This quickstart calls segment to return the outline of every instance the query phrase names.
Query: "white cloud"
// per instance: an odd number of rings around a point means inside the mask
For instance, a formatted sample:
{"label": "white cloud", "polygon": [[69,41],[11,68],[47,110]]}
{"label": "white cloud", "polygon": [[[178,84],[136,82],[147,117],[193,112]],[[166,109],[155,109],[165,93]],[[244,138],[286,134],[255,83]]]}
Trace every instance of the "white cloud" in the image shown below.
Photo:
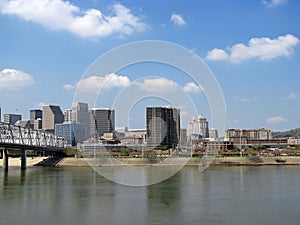
{"label": "white cloud", "polygon": [[266,122],[269,123],[278,123],[287,121],[287,119],[283,117],[279,116],[273,116],[275,117],[270,117],[266,119]]}
{"label": "white cloud", "polygon": [[129,86],[131,82],[127,76],[121,76],[114,74],[108,74],[103,77],[95,76],[91,76],[87,78],[80,80],[77,84],[77,90],[80,92],[91,92],[96,93],[102,89],[116,88],[120,88]]}
{"label": "white cloud", "polygon": [[230,57],[229,56],[224,50],[216,48],[213,49],[207,53],[206,59],[209,60],[215,61],[222,60],[226,60]]}
{"label": "white cloud", "polygon": [[280,36],[275,39],[271,39],[266,37],[258,38],[254,38],[250,39],[247,45],[240,43],[236,44],[231,47],[229,47],[227,52],[224,50],[215,48],[208,52],[206,58],[208,60],[228,60],[232,62],[237,63],[247,60],[254,59],[265,60],[269,60],[284,56],[288,57],[294,54],[294,47],[299,44],[299,39],[295,36],[291,34],[288,34],[284,36]]}
{"label": "white cloud", "polygon": [[135,81],[134,84],[136,85],[142,90],[144,91],[161,93],[170,92],[172,92],[176,87],[177,86],[175,82],[174,81],[163,78],[147,78],[142,81],[143,82]]}
{"label": "white cloud", "polygon": [[14,90],[31,85],[34,83],[34,80],[31,75],[22,71],[20,71],[13,69],[2,69],[4,70],[0,71],[0,88],[3,89],[10,90]]}
{"label": "white cloud", "polygon": [[64,86],[63,84],[63,89],[68,90],[72,90],[76,87],[74,85],[70,84],[65,84]]}
{"label": "white cloud", "polygon": [[172,13],[171,16],[170,20],[172,20],[170,21],[174,23],[173,24],[178,26],[182,26],[186,25],[186,23],[182,16],[182,15],[176,13]]}
{"label": "white cloud", "polygon": [[260,1],[263,2],[261,3],[268,7],[273,7],[283,4],[287,2],[287,0],[264,0]]}
{"label": "white cloud", "polygon": [[47,0],[19,0],[9,1],[5,0],[0,5],[0,11],[2,14],[15,15],[27,21],[31,21],[39,24],[52,30],[67,30],[78,36],[84,37],[97,38],[105,37],[114,34],[121,35],[129,35],[135,32],[140,32],[147,29],[147,25],[141,21],[140,17],[133,15],[130,10],[123,5],[118,3],[113,5],[111,9],[112,12],[108,15],[104,15],[99,9],[89,9],[85,11],[67,1],[59,0],[55,0],[51,1]]}
{"label": "white cloud", "polygon": [[188,82],[184,87],[183,89],[185,89],[183,90],[189,93],[198,93],[202,91],[203,89],[201,86],[196,84],[192,82]]}
{"label": "white cloud", "polygon": [[300,94],[294,93],[292,93],[283,99],[288,100],[293,100],[300,99]]}

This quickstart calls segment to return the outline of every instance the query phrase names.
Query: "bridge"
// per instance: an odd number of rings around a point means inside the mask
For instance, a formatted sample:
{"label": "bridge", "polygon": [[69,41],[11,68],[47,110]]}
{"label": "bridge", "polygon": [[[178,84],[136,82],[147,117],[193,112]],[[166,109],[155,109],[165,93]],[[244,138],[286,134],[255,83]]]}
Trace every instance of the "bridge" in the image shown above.
{"label": "bridge", "polygon": [[26,128],[1,122],[0,123],[0,149],[2,149],[3,163],[3,169],[8,172],[9,151],[14,151],[16,150],[21,152],[21,170],[26,169],[26,150],[43,151],[59,153],[63,153],[65,149],[65,141],[63,137],[60,137],[48,132]]}

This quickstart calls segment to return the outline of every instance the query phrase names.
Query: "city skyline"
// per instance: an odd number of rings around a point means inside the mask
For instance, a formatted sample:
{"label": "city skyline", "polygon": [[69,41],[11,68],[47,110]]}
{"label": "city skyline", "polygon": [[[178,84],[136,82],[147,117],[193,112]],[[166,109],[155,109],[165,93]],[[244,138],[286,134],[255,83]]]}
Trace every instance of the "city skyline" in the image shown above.
{"label": "city skyline", "polygon": [[[145,1],[134,2],[130,1],[120,1],[116,3],[109,1],[67,1],[57,0],[55,5],[52,1],[37,0],[33,1],[1,1],[0,6],[0,27],[3,33],[1,42],[0,87],[2,115],[7,113],[22,114],[24,118],[29,118],[29,110],[50,104],[59,105],[64,110],[71,108],[76,89],[86,69],[95,59],[117,46],[131,42],[151,39],[172,42],[191,50],[201,57],[215,75],[223,92],[227,110],[227,128],[249,128],[262,127],[274,130],[288,130],[299,127],[300,99],[299,85],[300,81],[300,69],[298,65],[300,60],[299,39],[300,35],[299,26],[300,16],[297,10],[300,6],[299,1],[228,1],[224,2],[214,1],[192,1],[188,4],[180,1],[167,1],[160,3],[159,12],[156,4]],[[196,104],[198,115],[203,114],[211,122],[210,109],[205,96],[205,90],[184,76],[181,71],[162,65],[154,65],[150,63],[126,67],[112,75],[114,82],[107,85],[102,99],[90,107],[110,108],[111,100],[109,96],[133,84],[145,91],[157,86],[161,90],[175,90],[177,84]],[[130,120],[130,128],[144,128],[145,105],[166,105],[170,103],[156,99],[150,99],[137,104],[131,112],[135,115],[141,115],[139,120]],[[101,88],[104,79],[96,77],[81,83],[87,90]],[[183,127],[187,127],[188,120],[194,116],[191,112],[184,108],[176,105],[182,111]],[[33,14],[38,4],[42,14]],[[91,22],[90,18],[97,22],[84,25],[83,21]],[[117,121],[116,126],[124,125]]]}

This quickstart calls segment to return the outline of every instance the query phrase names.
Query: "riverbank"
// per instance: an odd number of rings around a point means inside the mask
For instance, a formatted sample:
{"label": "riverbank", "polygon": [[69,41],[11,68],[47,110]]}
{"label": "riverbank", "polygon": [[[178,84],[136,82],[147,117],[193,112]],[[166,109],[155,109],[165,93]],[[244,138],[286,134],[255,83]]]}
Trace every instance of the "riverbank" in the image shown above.
{"label": "riverbank", "polygon": [[[48,157],[27,157],[26,162],[27,166],[33,166],[38,163],[42,161]],[[20,167],[21,165],[21,159],[19,157],[15,158],[10,157],[9,160],[9,166],[16,167]],[[3,159],[0,159],[0,167],[4,166],[3,165]]]}
{"label": "riverbank", "polygon": [[[213,159],[211,164],[216,166],[220,165],[225,166],[223,165],[232,166],[238,166],[261,165],[300,165],[300,157],[288,156],[290,157],[261,157],[257,160],[247,157],[227,157],[217,158]],[[99,160],[99,166],[110,166],[115,165],[113,166],[123,165],[142,166],[146,166],[152,164],[159,163],[164,164],[164,162],[156,161],[152,159],[132,158],[117,158],[117,164],[114,162],[107,159],[103,160]],[[74,158],[64,158],[57,166],[65,167],[70,166],[70,167],[74,166],[79,167],[85,166],[89,166],[89,163],[95,165],[92,161],[94,159]],[[202,163],[201,158],[192,158],[184,165],[189,166],[199,166],[200,163]]]}
{"label": "riverbank", "polygon": [[[245,157],[222,157],[214,158],[211,165],[216,166],[232,166],[271,165],[300,165],[300,157],[292,156],[286,157],[261,157],[257,158]],[[159,163],[163,165],[170,165],[170,162],[166,163],[163,161],[153,159],[141,158],[114,158],[112,159],[106,158],[102,159],[98,159],[97,163],[101,166],[120,166],[124,165],[139,166],[147,166]],[[93,159],[79,158],[75,158],[69,157],[61,160],[57,165],[59,167],[87,167],[91,165],[95,165]],[[185,164],[185,160],[188,159],[183,159],[175,162],[184,164],[187,166],[198,166],[202,163],[201,158],[193,158],[189,159]],[[27,157],[27,167],[31,167],[47,158],[48,157],[33,157],[35,158]],[[21,166],[21,162],[20,158],[9,158],[9,166],[16,167]],[[0,159],[0,168],[3,164],[3,159]]]}

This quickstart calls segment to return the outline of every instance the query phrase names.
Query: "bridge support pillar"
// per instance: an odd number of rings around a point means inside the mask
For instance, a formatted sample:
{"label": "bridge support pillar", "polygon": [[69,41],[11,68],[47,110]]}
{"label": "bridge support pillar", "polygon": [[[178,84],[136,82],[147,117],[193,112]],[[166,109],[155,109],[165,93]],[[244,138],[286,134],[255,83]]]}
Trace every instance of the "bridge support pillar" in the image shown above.
{"label": "bridge support pillar", "polygon": [[9,158],[7,150],[4,148],[3,151],[3,170],[6,172],[8,172],[8,162]]}
{"label": "bridge support pillar", "polygon": [[25,149],[21,149],[21,170],[25,170],[27,166],[26,159],[26,150]]}

